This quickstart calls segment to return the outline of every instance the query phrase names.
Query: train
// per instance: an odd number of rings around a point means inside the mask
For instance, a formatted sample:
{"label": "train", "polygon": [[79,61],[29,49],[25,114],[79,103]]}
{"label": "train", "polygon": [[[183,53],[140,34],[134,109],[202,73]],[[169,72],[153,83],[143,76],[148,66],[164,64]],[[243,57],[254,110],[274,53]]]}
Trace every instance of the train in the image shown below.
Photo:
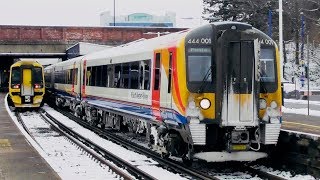
{"label": "train", "polygon": [[18,109],[27,108],[38,108],[43,106],[44,102],[43,100],[45,92],[44,70],[43,66],[36,61],[30,61],[19,61],[15,63],[10,67],[9,84],[9,92],[8,101],[10,105]]}
{"label": "train", "polygon": [[183,162],[190,163],[194,159],[209,161],[251,161],[268,156],[267,152],[277,144],[282,120],[282,96],[280,74],[279,52],[276,43],[266,34],[246,23],[232,22],[215,22],[195,28],[150,39],[143,39],[58,63],[45,68],[46,84],[48,99],[58,107],[67,108],[80,118],[94,126],[139,134],[144,136],[151,149],[166,157],[172,156],[182,158]]}

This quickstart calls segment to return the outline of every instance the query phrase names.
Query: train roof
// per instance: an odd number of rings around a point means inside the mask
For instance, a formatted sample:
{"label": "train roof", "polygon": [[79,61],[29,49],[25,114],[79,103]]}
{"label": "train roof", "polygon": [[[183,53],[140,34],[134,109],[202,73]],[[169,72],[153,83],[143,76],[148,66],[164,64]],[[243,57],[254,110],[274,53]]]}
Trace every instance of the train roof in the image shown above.
{"label": "train roof", "polygon": [[66,61],[59,62],[55,64],[53,64],[45,68],[45,70],[49,70],[55,67],[59,67],[69,65],[75,62],[80,61],[85,57],[83,56],[79,56],[81,57],[75,57],[77,58],[70,59]]}
{"label": "train roof", "polygon": [[[98,60],[102,60],[104,59],[120,57],[124,55],[134,55],[142,53],[147,53],[152,52],[157,49],[164,47],[176,46],[188,33],[200,27],[198,27],[193,29],[189,29],[177,32],[162,36],[149,39],[140,39],[129,43],[114,47],[109,48],[88,54],[84,56],[79,57],[58,63],[47,67],[46,69],[48,70],[56,66],[60,67],[62,66],[69,65],[74,62],[85,60],[91,61]],[[267,39],[272,39],[264,33],[257,29],[253,28],[250,24],[238,22],[215,22],[208,24],[201,26],[201,27],[210,26],[215,26],[219,29],[220,28],[225,29],[223,28],[228,28],[234,25],[240,25],[243,27],[250,27],[254,30],[258,31],[260,35]]]}
{"label": "train roof", "polygon": [[89,54],[85,56],[85,59],[91,60],[92,59],[99,59],[103,58],[120,56],[124,55],[137,54],[143,52],[153,51],[156,49],[166,46],[171,46],[177,45],[178,41],[184,36],[188,30],[184,30],[184,31],[177,32],[162,36],[153,38],[151,39],[142,39],[138,40],[122,45],[111,48],[93,53]]}
{"label": "train roof", "polygon": [[31,61],[19,61],[11,65],[13,66],[10,67],[15,67],[25,65],[30,65],[38,67],[43,67],[41,64],[34,60],[35,61],[29,60]]}

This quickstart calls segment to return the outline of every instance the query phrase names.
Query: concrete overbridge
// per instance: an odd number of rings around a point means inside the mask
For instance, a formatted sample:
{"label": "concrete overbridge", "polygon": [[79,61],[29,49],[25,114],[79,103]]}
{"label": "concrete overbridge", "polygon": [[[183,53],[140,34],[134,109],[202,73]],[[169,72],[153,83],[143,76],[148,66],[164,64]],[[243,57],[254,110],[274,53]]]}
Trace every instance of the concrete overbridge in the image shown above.
{"label": "concrete overbridge", "polygon": [[7,86],[9,68],[15,59],[20,58],[57,58],[68,59],[66,51],[68,48],[79,42],[85,42],[103,45],[115,46],[143,38],[149,39],[158,35],[168,33],[184,30],[183,28],[168,28],[146,27],[81,27],[59,26],[16,26],[0,25],[0,60],[1,64],[0,69],[0,88],[6,86]]}

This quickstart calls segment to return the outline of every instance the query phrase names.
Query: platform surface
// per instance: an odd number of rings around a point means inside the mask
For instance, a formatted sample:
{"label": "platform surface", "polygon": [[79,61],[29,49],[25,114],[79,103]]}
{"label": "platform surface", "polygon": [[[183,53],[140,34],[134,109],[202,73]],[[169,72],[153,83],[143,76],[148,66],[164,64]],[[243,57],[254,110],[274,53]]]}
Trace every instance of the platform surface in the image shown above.
{"label": "platform surface", "polygon": [[[284,107],[291,109],[295,111],[291,113],[283,113],[283,118],[282,129],[297,131],[307,133],[315,134],[320,136],[320,116],[315,116],[313,112],[318,111],[320,112],[320,101],[316,100],[312,101],[310,101],[310,112],[313,111],[310,116],[299,114],[299,111],[306,112],[307,110],[307,100],[303,100],[285,99]],[[320,113],[315,113],[319,115]]]}
{"label": "platform surface", "polygon": [[24,136],[17,127],[8,114],[6,110],[4,101],[5,95],[4,93],[0,93],[0,180],[44,180],[50,179],[55,180],[60,178],[58,175],[50,166],[39,154],[28,142]]}

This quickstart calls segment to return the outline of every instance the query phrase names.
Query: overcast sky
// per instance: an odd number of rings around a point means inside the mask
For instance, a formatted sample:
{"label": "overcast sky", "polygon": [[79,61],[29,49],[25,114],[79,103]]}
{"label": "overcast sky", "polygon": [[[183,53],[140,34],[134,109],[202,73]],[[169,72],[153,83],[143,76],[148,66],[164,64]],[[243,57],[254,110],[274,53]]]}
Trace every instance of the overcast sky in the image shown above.
{"label": "overcast sky", "polygon": [[[113,0],[33,0],[2,0],[0,7],[0,25],[50,25],[61,26],[59,25],[68,26],[100,26],[100,13],[104,11],[110,11],[113,15]],[[177,26],[182,27],[191,27],[201,24],[200,19],[202,11],[202,0],[116,0],[116,15],[122,14],[121,15],[139,12],[144,12],[156,15],[164,15],[166,11],[176,12]]]}

